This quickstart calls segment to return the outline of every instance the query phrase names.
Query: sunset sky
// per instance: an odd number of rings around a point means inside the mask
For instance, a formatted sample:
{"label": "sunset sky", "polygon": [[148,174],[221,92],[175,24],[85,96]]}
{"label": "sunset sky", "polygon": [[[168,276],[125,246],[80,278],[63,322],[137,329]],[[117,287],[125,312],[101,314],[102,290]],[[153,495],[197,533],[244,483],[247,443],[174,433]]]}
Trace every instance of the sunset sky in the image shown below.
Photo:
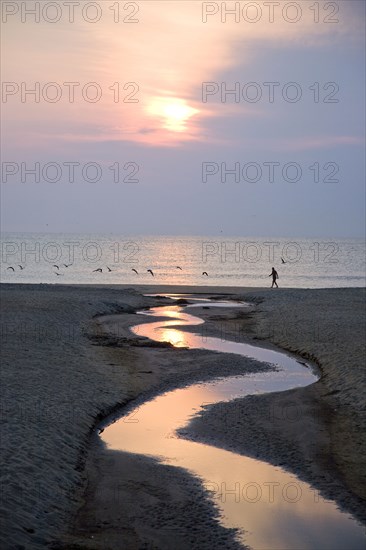
{"label": "sunset sky", "polygon": [[[35,9],[35,2],[2,2],[2,215],[3,231],[97,232],[127,234],[335,237],[362,237],[364,233],[365,201],[365,108],[364,38],[365,6],[363,1],[317,2],[225,2],[227,9],[240,8],[236,14],[223,13],[222,2],[164,1],[113,2],[106,0],[102,2],[53,2],[47,11],[34,15],[25,11]],[[27,170],[33,168],[39,162],[39,183]],[[39,97],[25,91],[39,87]],[[238,94],[224,93],[235,88]]]}

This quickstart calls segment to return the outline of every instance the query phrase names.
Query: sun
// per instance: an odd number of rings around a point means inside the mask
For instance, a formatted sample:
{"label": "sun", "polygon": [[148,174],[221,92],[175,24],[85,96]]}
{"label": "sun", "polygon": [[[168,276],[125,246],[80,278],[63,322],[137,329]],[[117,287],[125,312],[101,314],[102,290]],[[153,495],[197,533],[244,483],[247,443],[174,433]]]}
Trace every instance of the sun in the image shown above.
{"label": "sun", "polygon": [[153,100],[148,107],[147,110],[149,114],[161,119],[161,122],[164,128],[176,132],[183,132],[187,129],[187,125],[190,118],[199,112],[198,110],[188,105],[185,100],[171,97],[158,97]]}

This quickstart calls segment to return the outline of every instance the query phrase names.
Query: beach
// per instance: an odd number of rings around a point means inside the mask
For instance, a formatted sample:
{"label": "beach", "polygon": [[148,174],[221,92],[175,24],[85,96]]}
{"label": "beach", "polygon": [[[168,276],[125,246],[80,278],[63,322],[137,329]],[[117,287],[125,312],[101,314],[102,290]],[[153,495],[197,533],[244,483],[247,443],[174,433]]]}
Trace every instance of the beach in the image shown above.
{"label": "beach", "polygon": [[206,320],[206,334],[281,348],[316,363],[321,373],[319,381],[308,387],[264,395],[257,395],[208,407],[182,433],[182,437],[202,441],[284,467],[313,485],[322,497],[334,499],[341,508],[364,522],[366,433],[365,408],[365,324],[364,289],[356,288],[302,290],[220,287],[56,285],[2,284],[1,289],[2,319],[2,477],[1,528],[3,548],[172,548],[239,548],[233,532],[219,524],[216,510],[198,481],[183,470],[159,464],[151,459],[105,450],[97,436],[104,420],[114,412],[121,412],[130,402],[199,380],[261,370],[264,366],[237,356],[201,350],[178,349],[149,341],[131,333],[128,327],[140,323],[135,311],[170,303],[170,299],[142,294],[187,293],[244,300],[252,305],[246,311],[199,309],[194,313]]}

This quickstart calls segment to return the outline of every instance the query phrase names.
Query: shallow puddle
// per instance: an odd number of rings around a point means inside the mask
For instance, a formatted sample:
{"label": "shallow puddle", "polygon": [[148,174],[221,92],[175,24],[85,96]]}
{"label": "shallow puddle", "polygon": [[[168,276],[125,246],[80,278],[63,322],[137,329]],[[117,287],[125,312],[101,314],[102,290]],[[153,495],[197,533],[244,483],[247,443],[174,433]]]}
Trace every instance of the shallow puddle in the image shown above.
{"label": "shallow puddle", "polygon": [[[220,510],[222,525],[241,529],[240,540],[248,546],[260,550],[329,550],[360,549],[365,547],[364,529],[354,519],[339,511],[334,503],[324,499],[309,485],[281,468],[208,445],[181,439],[175,433],[177,429],[186,426],[194,415],[206,405],[253,394],[284,390],[313,383],[317,378],[311,369],[286,354],[242,343],[225,341],[183,331],[178,326],[201,325],[204,321],[186,312],[194,307],[184,308],[172,305],[153,309],[142,315],[166,317],[166,320],[141,324],[131,329],[134,333],[154,340],[171,342],[176,346],[183,346],[235,353],[274,365],[276,370],[242,376],[230,377],[197,384],[165,393],[130,410],[127,414],[104,430],[102,439],[110,449],[158,457],[163,463],[183,467],[202,479],[203,486],[210,491],[213,499]],[[209,307],[244,307],[247,305],[228,302],[210,302]],[[196,307],[208,305],[206,300],[197,303]]]}

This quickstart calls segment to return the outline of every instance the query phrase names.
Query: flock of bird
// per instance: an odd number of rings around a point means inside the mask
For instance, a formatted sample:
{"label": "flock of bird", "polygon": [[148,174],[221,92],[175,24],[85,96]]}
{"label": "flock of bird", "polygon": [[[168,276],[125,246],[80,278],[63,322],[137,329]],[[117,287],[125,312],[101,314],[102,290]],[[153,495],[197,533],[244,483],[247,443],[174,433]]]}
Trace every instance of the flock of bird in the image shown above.
{"label": "flock of bird", "polygon": [[[60,266],[56,264],[53,264],[52,268],[53,267],[58,270],[53,273],[57,276],[63,276],[63,273],[60,273]],[[98,268],[94,270],[93,269],[92,273],[103,273],[103,268]],[[154,273],[151,269],[147,269],[147,273],[151,273],[149,274],[154,277]],[[15,268],[12,266],[10,266],[6,269],[15,272]],[[130,270],[132,271],[136,274],[139,275],[139,273],[134,267]],[[64,268],[68,268],[73,264],[62,264]],[[113,271],[109,266],[106,266],[107,272],[109,273]],[[208,274],[206,271],[202,271],[202,276],[207,276],[208,278]],[[182,268],[180,266],[176,266],[176,270],[177,269],[182,271]],[[17,266],[22,270],[24,269],[24,266],[20,265]]]}
{"label": "flock of bird", "polygon": [[[147,269],[147,273],[151,273],[149,274],[154,277],[155,276],[153,271],[151,269]],[[93,272],[98,272],[103,273],[103,269],[101,268],[99,268],[92,271]],[[132,271],[136,274],[139,275],[139,272],[134,268],[132,268],[131,271]],[[208,274],[205,270],[202,274],[204,276],[208,276]],[[177,269],[182,271],[182,268],[180,266],[176,266],[176,270]],[[108,272],[114,271],[107,266],[106,265]]]}
{"label": "flock of bird", "polygon": [[[53,264],[52,268],[53,267],[58,270],[53,273],[57,276],[63,276],[64,274],[60,272],[60,266],[56,264]],[[92,273],[103,273],[103,268],[98,268],[94,270],[93,269]],[[154,273],[151,269],[147,269],[147,273],[150,273],[151,276],[154,277]],[[68,268],[74,264],[62,264],[64,268]],[[134,267],[130,270],[132,271],[137,275],[139,275],[139,273]],[[6,269],[15,272],[15,268],[12,266],[10,266]],[[106,266],[107,272],[109,273],[114,271],[108,266]],[[208,274],[206,271],[202,271],[202,276],[207,276],[208,278]],[[19,264],[18,265],[18,266],[21,270],[25,269],[25,267]],[[284,265],[286,262],[281,256],[281,261]],[[178,266],[175,268],[182,271],[182,267]]]}
{"label": "flock of bird", "polygon": [[[12,266],[10,266],[6,269],[9,270],[9,269],[12,270],[14,272],[15,272],[15,268]],[[18,266],[20,269],[21,270],[25,269],[24,268],[24,266],[18,265]]]}
{"label": "flock of bird", "polygon": [[[60,266],[56,264],[53,264],[52,268],[53,267],[58,270],[53,273],[57,276],[63,276],[63,274],[59,272],[60,270]],[[93,269],[92,273],[103,273],[103,268],[98,268],[94,270]],[[151,273],[149,274],[154,277],[154,273],[151,269],[147,269],[147,273]],[[6,269],[15,272],[15,268],[12,266],[10,266]],[[62,263],[63,267],[68,268],[74,264],[63,264]],[[134,267],[130,270],[132,271],[136,274],[139,275],[139,273]],[[106,266],[107,272],[109,273],[113,271],[109,266]],[[202,271],[202,276],[207,276],[208,278],[208,274],[206,271]],[[281,256],[281,260],[282,264],[286,263],[284,259]],[[182,271],[182,268],[180,266],[176,266],[176,270],[177,269]],[[24,269],[24,266],[20,265],[17,266],[22,270]]]}

